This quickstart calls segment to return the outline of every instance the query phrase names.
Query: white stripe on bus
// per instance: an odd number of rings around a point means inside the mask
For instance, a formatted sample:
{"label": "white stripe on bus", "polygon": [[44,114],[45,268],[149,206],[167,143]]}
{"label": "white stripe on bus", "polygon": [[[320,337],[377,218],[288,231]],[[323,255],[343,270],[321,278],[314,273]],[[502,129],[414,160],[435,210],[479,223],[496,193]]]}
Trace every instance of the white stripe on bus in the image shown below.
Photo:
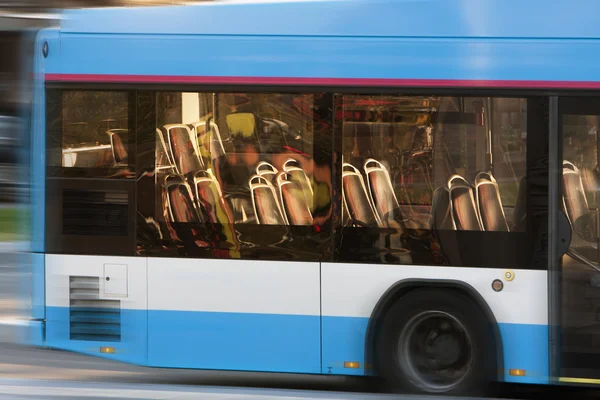
{"label": "white stripe on bus", "polygon": [[[46,260],[46,301],[48,306],[69,307],[69,276],[99,276],[102,290],[104,264],[126,264],[128,268],[128,294],[126,298],[120,297],[100,296],[104,299],[120,299],[122,309],[137,309],[247,313],[321,316],[321,296],[323,316],[334,316],[368,318],[381,297],[394,283],[406,279],[436,279],[466,282],[479,292],[490,307],[499,323],[536,324],[547,325],[547,271],[516,270],[513,281],[503,280],[505,270],[497,269],[395,265],[367,265],[363,264],[323,263],[321,273],[317,262],[281,262],[277,261],[123,257],[56,255],[47,255]],[[494,279],[502,279],[505,286],[501,292],[494,292],[491,285]]]}
{"label": "white stripe on bus", "polygon": [[153,310],[171,310],[300,315],[320,315],[320,285],[319,262],[290,262],[247,260],[180,259],[148,258],[148,274],[149,308]]}
{"label": "white stripe on bus", "polygon": [[[498,323],[537,324],[547,325],[548,321],[547,302],[547,271],[516,270],[512,281],[503,280],[505,270],[499,269],[418,266],[349,264],[337,263],[322,263],[322,303],[323,315],[330,316],[361,317],[368,318],[381,297],[394,283],[406,279],[422,279],[453,280],[467,283],[480,293],[491,309]],[[501,279],[504,284],[503,290],[499,292],[492,291],[492,282],[496,279]]]}

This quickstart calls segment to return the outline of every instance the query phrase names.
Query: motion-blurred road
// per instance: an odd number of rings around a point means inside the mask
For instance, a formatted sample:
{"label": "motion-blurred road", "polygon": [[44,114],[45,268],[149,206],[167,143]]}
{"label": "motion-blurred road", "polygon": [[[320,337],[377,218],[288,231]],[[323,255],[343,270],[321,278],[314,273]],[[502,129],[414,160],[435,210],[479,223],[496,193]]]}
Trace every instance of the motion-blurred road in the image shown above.
{"label": "motion-blurred road", "polygon": [[[366,392],[366,385],[343,378],[335,379],[311,376],[291,376],[276,374],[235,373],[227,372],[153,369],[121,364],[66,352],[30,348],[6,343],[0,345],[0,399],[105,399],[109,398],[136,399],[267,400],[285,399],[358,400],[440,400],[440,397],[406,396]],[[305,388],[300,390],[291,388]],[[453,398],[459,400],[466,398]]]}
{"label": "motion-blurred road", "polygon": [[[240,400],[245,399],[250,400],[313,399],[330,400],[390,400],[395,399],[408,400],[441,399],[437,397],[378,395],[373,394],[305,391],[291,390],[256,389],[249,389],[218,387],[209,387],[195,388],[179,386],[155,385],[130,385],[114,384],[108,386],[104,384],[89,384],[77,382],[63,382],[59,383],[51,382],[15,380],[3,382],[0,378],[0,399],[8,398],[31,399],[70,399],[74,398],[83,399],[117,398],[126,399],[165,399]],[[445,397],[449,399],[467,399]]]}

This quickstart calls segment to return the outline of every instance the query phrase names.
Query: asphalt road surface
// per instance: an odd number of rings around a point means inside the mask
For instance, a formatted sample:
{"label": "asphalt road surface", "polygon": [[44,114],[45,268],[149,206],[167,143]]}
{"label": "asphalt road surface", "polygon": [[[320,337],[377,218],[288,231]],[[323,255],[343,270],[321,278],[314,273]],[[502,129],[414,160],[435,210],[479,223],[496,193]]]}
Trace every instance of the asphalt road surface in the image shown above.
{"label": "asphalt road surface", "polygon": [[0,345],[0,399],[110,399],[114,398],[127,399],[278,400],[302,400],[306,399],[337,400],[389,400],[396,399],[407,400],[442,399],[435,396],[409,396],[375,392],[361,380],[325,377],[207,371],[155,369],[133,366],[66,352],[34,348],[5,343]]}
{"label": "asphalt road surface", "polygon": [[[49,382],[26,380],[0,380],[0,399],[8,398],[31,399],[105,399],[109,398],[132,399],[173,399],[182,400],[186,399],[219,400],[297,400],[311,399],[332,400],[390,400],[394,399],[409,400],[440,399],[437,397],[382,395],[357,393],[326,392],[270,389],[247,389],[224,387],[191,387],[167,385],[155,385],[89,384],[78,382]],[[453,399],[466,399],[457,397]]]}
{"label": "asphalt road surface", "polygon": [[3,342],[0,346],[0,399],[109,399],[113,398],[128,399],[157,399],[256,400],[295,399],[384,400],[399,399],[406,400],[440,399],[439,397],[401,396],[388,393],[379,393],[363,380],[352,378],[334,378],[330,377],[209,371],[158,369],[135,366],[63,351],[33,348]]}

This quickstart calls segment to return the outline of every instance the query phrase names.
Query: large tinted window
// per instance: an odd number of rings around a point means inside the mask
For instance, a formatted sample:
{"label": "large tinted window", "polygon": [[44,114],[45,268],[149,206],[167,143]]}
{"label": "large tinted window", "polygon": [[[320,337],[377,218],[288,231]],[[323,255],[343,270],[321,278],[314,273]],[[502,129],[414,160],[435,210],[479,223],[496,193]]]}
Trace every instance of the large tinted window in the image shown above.
{"label": "large tinted window", "polygon": [[[48,102],[48,168],[47,235],[49,252],[106,253],[177,257],[245,258],[437,265],[545,268],[544,231],[547,226],[547,101],[543,98],[515,98],[298,93],[64,90],[48,90]],[[579,153],[570,157],[578,165]]]}
{"label": "large tinted window", "polygon": [[326,256],[329,245],[331,205],[331,133],[328,98],[322,94],[294,94],[139,92],[138,122],[142,118],[138,147],[140,179],[138,186],[138,253],[165,256],[286,259],[297,260],[321,259]]}
{"label": "large tinted window", "polygon": [[[536,241],[542,233],[539,226],[531,225],[530,206],[531,187],[527,180],[528,170],[534,171],[532,164],[547,156],[545,140],[539,133],[544,132],[546,117],[536,111],[528,118],[528,99],[427,96],[383,96],[345,95],[336,97],[336,131],[342,143],[338,147],[341,161],[337,167],[341,214],[337,230],[336,255],[339,260],[393,263],[439,264],[510,267],[531,265]],[[532,128],[534,149],[528,153],[529,128]],[[546,171],[538,166],[538,174],[545,175]],[[536,108],[540,100],[531,99]]]}
{"label": "large tinted window", "polygon": [[67,90],[49,92],[48,101],[49,110],[48,162],[50,176],[96,177],[107,178],[132,178],[132,138],[130,134],[130,93],[121,91],[96,91]]}
{"label": "large tinted window", "polygon": [[567,107],[562,107],[563,112],[561,116],[563,141],[563,206],[574,233],[570,247],[577,252],[583,254],[582,258],[592,262],[598,263],[598,252],[593,248],[597,247],[598,237],[596,224],[597,210],[599,206],[600,174],[598,160],[598,141],[597,136],[600,116],[592,113],[599,112],[590,105],[599,105],[598,101],[580,104],[574,101]]}
{"label": "large tinted window", "polygon": [[599,260],[600,230],[599,220],[600,189],[599,146],[598,133],[600,129],[600,98],[591,96],[573,97],[565,97],[559,98],[559,134],[562,138],[562,151],[561,208],[567,217],[571,232],[568,250],[561,256],[560,275],[560,284],[561,304],[561,376],[575,376],[598,377],[597,369],[586,369],[583,363],[587,356],[595,351],[600,333],[598,323],[598,306],[595,283],[597,279]]}
{"label": "large tinted window", "polygon": [[125,91],[75,90],[64,90],[52,89],[47,91],[47,127],[46,232],[46,250],[50,253],[124,255],[134,255],[135,243],[135,227],[134,223],[135,209],[135,135],[133,131],[135,103],[134,93]]}

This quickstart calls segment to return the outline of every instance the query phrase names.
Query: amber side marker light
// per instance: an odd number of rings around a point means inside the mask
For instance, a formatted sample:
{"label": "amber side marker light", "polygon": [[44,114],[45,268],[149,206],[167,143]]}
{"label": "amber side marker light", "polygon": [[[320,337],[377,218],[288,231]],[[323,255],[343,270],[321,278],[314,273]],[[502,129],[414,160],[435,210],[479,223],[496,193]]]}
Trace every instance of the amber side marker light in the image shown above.
{"label": "amber side marker light", "polygon": [[519,376],[521,377],[526,376],[526,372],[525,370],[517,369],[510,369],[509,371],[509,375],[512,376]]}
{"label": "amber side marker light", "polygon": [[109,354],[114,354],[115,350],[114,347],[100,347],[100,353]]}
{"label": "amber side marker light", "polygon": [[344,368],[356,369],[359,368],[360,364],[357,362],[344,362]]}

